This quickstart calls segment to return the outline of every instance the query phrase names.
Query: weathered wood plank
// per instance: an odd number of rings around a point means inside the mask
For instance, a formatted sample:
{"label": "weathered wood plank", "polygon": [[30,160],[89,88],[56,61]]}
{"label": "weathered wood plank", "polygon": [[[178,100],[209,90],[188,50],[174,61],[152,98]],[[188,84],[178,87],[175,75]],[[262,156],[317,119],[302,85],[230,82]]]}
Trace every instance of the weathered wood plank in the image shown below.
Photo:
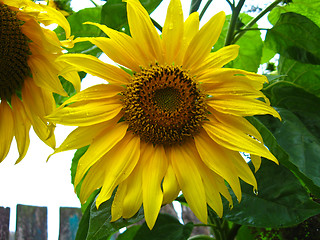
{"label": "weathered wood plank", "polygon": [[8,240],[9,238],[9,224],[10,212],[10,208],[8,208],[0,207],[0,240]]}
{"label": "weathered wood plank", "polygon": [[16,229],[15,240],[47,240],[47,207],[40,207],[23,205],[17,204],[17,214]]}
{"label": "weathered wood plank", "polygon": [[59,240],[73,240],[75,239],[79,223],[82,215],[81,210],[80,208],[60,207],[60,225],[59,236]]}

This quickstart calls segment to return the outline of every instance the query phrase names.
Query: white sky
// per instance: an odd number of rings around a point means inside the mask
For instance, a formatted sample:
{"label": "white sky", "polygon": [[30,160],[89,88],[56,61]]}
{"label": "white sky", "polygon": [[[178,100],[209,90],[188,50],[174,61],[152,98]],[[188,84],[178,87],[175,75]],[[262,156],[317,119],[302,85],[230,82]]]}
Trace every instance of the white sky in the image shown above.
{"label": "white sky", "polygon": [[[22,204],[40,206],[48,206],[48,240],[54,240],[58,239],[59,225],[59,206],[76,207],[80,207],[80,204],[73,190],[70,173],[71,160],[75,151],[70,151],[54,155],[47,163],[46,158],[54,151],[40,141],[32,129],[30,132],[31,143],[26,157],[18,165],[13,165],[18,157],[18,152],[14,141],[6,159],[0,165],[0,206],[10,207],[11,211],[10,230],[15,232],[15,226],[16,204]],[[214,0],[203,18],[202,23],[207,21],[212,15],[222,10],[229,14],[230,10],[225,0]],[[163,26],[165,19],[165,15],[169,0],[164,0],[159,7],[151,16]],[[66,137],[74,128],[58,125],[55,132],[58,147]],[[96,77],[89,76],[82,81],[82,90],[94,84],[105,83],[105,81]],[[94,5],[88,0],[73,0],[72,5],[75,11],[87,7],[91,7]],[[182,0],[184,15],[187,18],[191,0]],[[105,2],[96,0],[99,5]],[[106,57],[102,58],[107,61]],[[201,10],[204,4],[201,5]],[[247,2],[254,2],[253,0]]]}

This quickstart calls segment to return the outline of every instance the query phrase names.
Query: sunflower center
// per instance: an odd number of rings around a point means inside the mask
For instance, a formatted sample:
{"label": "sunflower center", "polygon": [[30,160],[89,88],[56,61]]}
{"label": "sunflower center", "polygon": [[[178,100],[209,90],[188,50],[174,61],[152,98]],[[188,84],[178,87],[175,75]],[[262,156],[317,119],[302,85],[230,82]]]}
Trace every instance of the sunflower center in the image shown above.
{"label": "sunflower center", "polygon": [[158,107],[164,111],[172,112],[178,108],[180,106],[181,100],[180,94],[178,90],[174,88],[170,87],[166,87],[168,88],[159,89],[154,92],[154,95],[153,100],[155,104]]}
{"label": "sunflower center", "polygon": [[206,118],[206,112],[205,95],[201,93],[199,87],[189,75],[189,74],[178,66],[167,66],[154,65],[134,75],[132,83],[128,85],[126,91],[122,92],[125,112],[124,116],[129,125],[129,129],[139,136],[142,140],[156,144],[170,145],[182,142],[198,133],[201,126],[201,122]]}
{"label": "sunflower center", "polygon": [[20,28],[22,23],[16,16],[16,12],[11,10],[4,4],[0,3],[0,98],[9,100],[12,94],[13,94],[22,87],[25,77],[30,73],[27,61],[30,50],[29,51],[28,41],[27,37],[22,33]]}

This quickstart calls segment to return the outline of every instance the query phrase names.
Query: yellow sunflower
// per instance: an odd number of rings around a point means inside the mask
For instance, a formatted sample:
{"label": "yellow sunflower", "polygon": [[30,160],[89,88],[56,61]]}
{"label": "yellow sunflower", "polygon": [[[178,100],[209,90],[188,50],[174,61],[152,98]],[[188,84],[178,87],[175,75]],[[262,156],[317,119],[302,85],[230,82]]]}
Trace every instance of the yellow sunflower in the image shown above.
{"label": "yellow sunflower", "polygon": [[[55,103],[52,93],[54,92],[65,96],[67,95],[62,86],[58,77],[58,72],[65,67],[63,63],[54,64],[56,58],[62,54],[62,45],[67,46],[72,46],[71,39],[61,43],[53,31],[42,27],[40,23],[47,25],[54,23],[59,25],[65,29],[66,36],[70,38],[70,27],[63,15],[54,9],[43,5],[37,4],[29,0],[0,0],[0,39],[0,112],[0,163],[7,156],[14,136],[15,137],[19,153],[18,162],[22,160],[28,149],[30,140],[29,137],[29,131],[31,126],[42,141],[52,148],[55,148],[55,140],[53,132],[54,125],[49,123],[44,117],[51,113],[55,108]],[[72,82],[78,91],[80,88],[80,81],[76,72],[70,72],[62,75],[68,80]]]}
{"label": "yellow sunflower", "polygon": [[68,100],[47,118],[54,122],[78,126],[54,153],[90,145],[85,154],[80,158],[75,179],[75,186],[83,179],[80,195],[80,200],[84,203],[94,190],[102,188],[96,200],[97,207],[112,196],[115,189],[116,191],[112,207],[112,222],[120,218],[131,218],[143,204],[145,218],[149,228],[153,227],[162,205],[173,201],[181,190],[192,211],[202,222],[207,223],[207,204],[221,217],[223,213],[221,194],[232,204],[232,200],[225,183],[227,181],[240,202],[241,192],[239,178],[257,188],[256,179],[246,162],[239,152],[249,153],[256,170],[260,167],[261,156],[277,162],[276,158],[266,148],[259,133],[244,117],[259,114],[270,114],[279,118],[278,113],[271,107],[267,98],[259,91],[267,80],[265,76],[241,70],[222,68],[226,63],[236,58],[239,46],[232,45],[211,53],[212,47],[218,38],[225,20],[225,14],[221,12],[214,16],[199,30],[199,20],[198,13],[193,13],[184,21],[180,0],[172,0],[169,5],[161,38],[159,36],[146,11],[138,0],[127,0],[127,12],[131,36],[118,32],[100,24],[90,23],[100,28],[110,38],[100,37],[80,39],[75,41],[89,41],[96,45],[112,59],[119,64],[121,68],[107,64],[92,56],[81,54],[69,54],[58,58],[77,69],[105,79],[109,83],[94,86],[83,91]]}

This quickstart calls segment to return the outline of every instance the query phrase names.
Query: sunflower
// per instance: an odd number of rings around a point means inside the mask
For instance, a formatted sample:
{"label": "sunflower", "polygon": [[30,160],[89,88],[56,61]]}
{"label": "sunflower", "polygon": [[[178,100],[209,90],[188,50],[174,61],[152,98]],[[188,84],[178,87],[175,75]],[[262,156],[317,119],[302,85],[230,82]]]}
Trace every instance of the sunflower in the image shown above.
{"label": "sunflower", "polygon": [[96,200],[97,207],[115,193],[111,213],[113,222],[121,217],[130,219],[143,204],[146,221],[150,229],[153,227],[162,205],[173,201],[181,191],[193,212],[202,222],[207,223],[207,204],[221,217],[223,213],[221,194],[232,204],[232,200],[225,181],[228,183],[239,201],[241,200],[240,178],[257,189],[256,179],[240,152],[249,153],[256,170],[260,167],[261,156],[278,163],[276,159],[264,145],[261,135],[244,117],[259,114],[270,114],[279,118],[278,113],[271,107],[268,100],[260,90],[267,80],[265,76],[241,70],[221,68],[227,63],[237,57],[239,47],[235,45],[225,47],[215,52],[210,51],[218,38],[225,20],[225,14],[221,12],[215,15],[199,30],[199,13],[193,13],[184,21],[180,0],[172,0],[169,5],[161,38],[152,23],[147,12],[137,0],[127,0],[127,12],[131,36],[96,23],[90,23],[100,28],[110,38],[100,37],[79,39],[75,41],[89,41],[97,46],[122,67],[111,66],[92,56],[81,54],[68,54],[57,59],[69,64],[74,68],[105,79],[108,83],[91,87],[77,94],[68,100],[48,117],[52,122],[78,126],[54,153],[90,145],[88,149],[79,161],[75,178],[75,187],[83,180],[80,193],[80,201],[84,203],[95,189],[102,188]]}
{"label": "sunflower", "polygon": [[[62,54],[62,45],[71,47],[72,43],[69,39],[64,42],[60,42],[54,32],[41,26],[40,23],[45,25],[56,23],[65,29],[66,36],[70,38],[70,27],[67,21],[62,14],[52,8],[40,4],[36,4],[29,0],[0,0],[0,39],[0,61],[1,65],[0,70],[0,162],[4,160],[8,153],[14,136],[15,137],[19,153],[18,163],[24,158],[29,146],[29,131],[32,126],[39,138],[49,146],[55,148],[55,138],[53,133],[54,125],[49,123],[44,117],[52,112],[55,107],[53,92],[66,96],[67,95],[62,86],[58,77],[58,72],[64,68],[64,63],[54,64],[56,58]],[[81,87],[77,72],[70,72],[62,75],[68,80],[72,82],[77,90]]]}

